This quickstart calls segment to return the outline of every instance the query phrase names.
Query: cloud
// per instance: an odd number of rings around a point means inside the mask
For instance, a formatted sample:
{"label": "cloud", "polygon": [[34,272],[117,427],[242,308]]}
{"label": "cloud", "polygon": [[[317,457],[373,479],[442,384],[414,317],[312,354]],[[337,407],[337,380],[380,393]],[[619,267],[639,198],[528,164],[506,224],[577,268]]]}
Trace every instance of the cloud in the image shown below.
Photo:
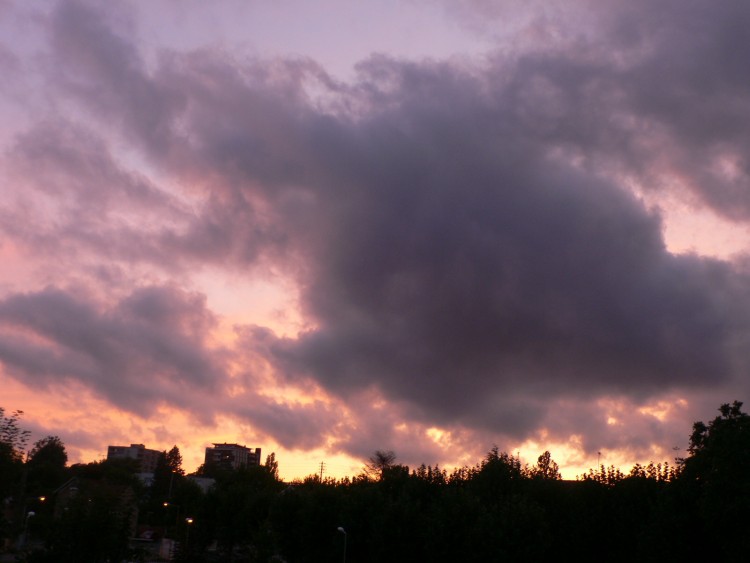
{"label": "cloud", "polygon": [[[55,57],[48,72],[54,77],[58,86],[70,95],[85,101],[89,110],[106,119],[116,119],[123,130],[147,142],[150,153],[162,155],[169,150],[171,117],[183,106],[179,90],[161,89],[144,74],[145,62],[129,39],[134,23],[124,6],[101,12],[85,2],[64,1],[56,3],[49,16],[49,39]],[[56,60],[64,60],[66,64],[58,65]]]}
{"label": "cloud", "polygon": [[273,398],[251,393],[247,393],[240,396],[232,409],[234,415],[252,425],[254,429],[270,437],[283,447],[289,449],[312,449],[325,446],[329,436],[334,433],[339,422],[339,416],[330,406],[320,401],[309,402],[279,401]]}
{"label": "cloud", "polygon": [[252,202],[218,193],[193,195],[176,193],[155,183],[144,173],[133,169],[133,164],[120,161],[109,140],[91,129],[60,118],[42,121],[18,137],[3,162],[6,182],[19,186],[0,202],[0,228],[8,238],[27,248],[35,256],[54,256],[58,259],[77,261],[88,259],[95,263],[138,264],[172,273],[201,262],[205,264],[239,263],[245,265],[260,261],[264,248],[283,244],[283,236],[255,210]]}
{"label": "cloud", "polygon": [[411,65],[382,59],[374,62],[376,77],[391,76],[388,108],[356,121],[327,116],[323,125],[309,117],[311,142],[300,159],[325,161],[326,183],[313,175],[297,190],[308,193],[308,212],[322,228],[307,237],[291,219],[285,225],[304,252],[302,307],[316,328],[266,346],[282,373],[311,377],[341,396],[374,385],[392,399],[411,402],[416,418],[487,428],[502,428],[522,436],[542,419],[522,406],[537,398],[623,394],[641,398],[673,389],[707,387],[732,379],[731,338],[743,332],[746,279],[728,263],[706,258],[670,255],[662,244],[660,219],[613,179],[606,179],[553,157],[546,138],[539,139],[533,120],[520,120],[517,106],[505,104],[501,91],[486,99],[474,74],[446,65]]}
{"label": "cloud", "polygon": [[107,307],[85,299],[85,287],[75,293],[51,287],[38,292],[11,295],[0,301],[0,357],[6,369],[28,385],[45,387],[65,384],[67,379],[84,384],[119,407],[141,415],[150,414],[161,401],[192,410],[196,416],[212,418],[213,413],[201,405],[199,395],[221,387],[225,376],[221,349],[212,349],[206,338],[216,321],[206,308],[204,298],[169,286],[138,288],[113,306]]}
{"label": "cloud", "polygon": [[[50,66],[44,77],[50,92],[75,109],[41,123],[17,138],[8,160],[12,176],[29,190],[1,207],[5,235],[37,252],[76,262],[81,255],[136,278],[142,267],[151,281],[97,301],[59,285],[5,296],[0,303],[0,356],[7,370],[46,385],[63,376],[87,383],[120,407],[147,414],[160,400],[185,409],[195,408],[200,392],[216,391],[221,405],[290,448],[319,446],[329,440],[358,455],[381,440],[415,444],[432,425],[521,441],[557,426],[557,434],[587,434],[587,448],[600,441],[641,448],[666,435],[645,416],[633,416],[635,435],[588,429],[586,419],[607,423],[598,401],[612,398],[637,407],[673,393],[687,396],[744,390],[750,280],[742,263],[667,251],[662,214],[639,199],[638,193],[668,193],[742,223],[748,219],[747,90],[741,63],[748,10],[743,3],[695,3],[663,3],[649,10],[612,1],[592,14],[607,32],[578,36],[556,30],[555,40],[530,47],[529,32],[551,33],[552,19],[533,18],[518,29],[519,41],[480,60],[410,61],[374,55],[358,65],[358,79],[346,84],[335,81],[314,60],[246,60],[218,48],[144,55],[134,41],[133,21],[77,2],[57,2],[47,21]],[[239,397],[258,409],[230,401],[226,352],[209,343],[217,322],[203,296],[186,290],[173,273],[188,275],[208,264],[250,276],[270,270],[294,282],[307,328],[292,337],[279,337],[267,327],[244,327],[233,354],[269,367],[280,385],[321,388],[333,404],[360,404],[339,418],[332,403],[282,401],[252,389]],[[392,408],[384,415],[363,407],[368,396],[381,396]],[[495,4],[481,2],[483,13],[495,14]],[[396,432],[400,424],[414,425],[411,432]],[[152,283],[160,275],[172,283]],[[199,407],[210,418],[210,404]]]}

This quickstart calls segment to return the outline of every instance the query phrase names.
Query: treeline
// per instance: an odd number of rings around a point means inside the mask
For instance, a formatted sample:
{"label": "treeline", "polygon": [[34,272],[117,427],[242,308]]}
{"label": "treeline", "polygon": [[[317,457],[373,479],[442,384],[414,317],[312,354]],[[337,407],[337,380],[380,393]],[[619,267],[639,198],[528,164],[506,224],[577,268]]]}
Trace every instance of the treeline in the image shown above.
{"label": "treeline", "polygon": [[0,410],[0,472],[4,505],[2,536],[7,545],[32,561],[119,561],[155,558],[153,547],[163,539],[174,540],[174,558],[180,561],[273,561],[306,562],[339,561],[488,561],[560,559],[585,561],[746,560],[750,542],[750,418],[737,402],[723,405],[714,421],[694,424],[687,457],[676,464],[660,463],[633,467],[627,474],[614,467],[593,469],[576,481],[563,481],[549,452],[542,453],[535,466],[524,466],[517,457],[492,448],[476,466],[447,470],[423,465],[413,470],[397,462],[393,452],[376,452],[360,476],[336,480],[313,477],[287,484],[278,479],[276,463],[271,455],[265,465],[235,471],[203,469],[203,482],[184,475],[178,449],[164,452],[152,484],[145,486],[135,475],[137,468],[130,463],[109,461],[65,466],[64,445],[53,436],[39,442],[24,457],[17,413],[6,418]]}

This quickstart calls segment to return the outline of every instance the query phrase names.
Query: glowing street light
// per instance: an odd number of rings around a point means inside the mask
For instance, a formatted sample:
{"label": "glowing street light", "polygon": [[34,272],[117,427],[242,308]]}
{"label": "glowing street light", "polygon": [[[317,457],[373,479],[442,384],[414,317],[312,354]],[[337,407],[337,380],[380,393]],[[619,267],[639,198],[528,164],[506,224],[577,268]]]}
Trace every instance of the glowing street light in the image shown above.
{"label": "glowing street light", "polygon": [[347,562],[346,561],[347,536],[347,534],[344,528],[340,526],[336,530],[344,535],[343,563]]}
{"label": "glowing street light", "polygon": [[190,528],[195,520],[191,517],[187,517],[186,519],[185,517],[186,527],[186,548],[189,548],[189,540]]}

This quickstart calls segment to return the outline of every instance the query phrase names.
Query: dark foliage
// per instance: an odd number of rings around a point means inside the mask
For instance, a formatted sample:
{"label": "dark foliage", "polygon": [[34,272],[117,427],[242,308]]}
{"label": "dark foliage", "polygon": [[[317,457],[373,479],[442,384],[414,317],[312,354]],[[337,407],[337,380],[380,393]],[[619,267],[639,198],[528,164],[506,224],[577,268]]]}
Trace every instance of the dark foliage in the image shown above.
{"label": "dark foliage", "polygon": [[[30,536],[45,542],[29,560],[44,561],[112,561],[135,557],[128,544],[138,524],[176,542],[176,561],[285,561],[310,562],[343,560],[345,541],[347,561],[468,561],[541,560],[553,557],[579,561],[743,560],[749,548],[746,531],[750,526],[750,418],[737,403],[720,407],[720,415],[707,424],[696,422],[690,440],[689,456],[676,466],[665,463],[634,466],[627,475],[615,467],[592,469],[578,481],[563,481],[549,451],[541,454],[535,466],[524,466],[518,458],[493,447],[479,464],[451,471],[423,465],[413,470],[396,462],[394,452],[376,451],[362,476],[321,482],[317,475],[289,484],[279,481],[275,456],[264,466],[216,472],[214,486],[206,493],[180,472],[179,449],[164,454],[151,488],[144,488],[135,477],[135,464],[107,462],[76,465],[54,474],[68,482],[57,491],[53,505],[37,506],[38,516],[29,525]],[[35,444],[25,465],[29,476],[42,467],[60,468],[65,448],[57,438],[50,437]],[[28,479],[39,487],[43,478]]]}
{"label": "dark foliage", "polygon": [[26,491],[28,495],[39,497],[48,496],[64,482],[65,478],[67,459],[68,459],[64,444],[58,436],[48,436],[37,441],[29,452],[26,464],[27,476],[27,482]]}

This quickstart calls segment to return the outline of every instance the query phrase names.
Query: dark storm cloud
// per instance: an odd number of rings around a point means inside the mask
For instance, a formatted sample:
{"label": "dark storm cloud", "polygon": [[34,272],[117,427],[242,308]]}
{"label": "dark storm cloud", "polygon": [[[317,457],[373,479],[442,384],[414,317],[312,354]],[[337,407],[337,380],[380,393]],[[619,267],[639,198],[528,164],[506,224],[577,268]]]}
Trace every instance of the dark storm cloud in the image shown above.
{"label": "dark storm cloud", "polygon": [[[518,64],[512,78],[520,87],[520,105],[539,104],[529,115],[529,125],[544,128],[545,141],[601,168],[603,164],[642,180],[644,189],[660,189],[666,185],[691,191],[720,214],[735,220],[747,221],[750,211],[750,165],[745,148],[750,141],[748,87],[750,80],[743,54],[750,50],[750,38],[744,31],[750,23],[750,4],[740,1],[721,2],[665,0],[657,2],[608,0],[549,3],[527,22],[526,34],[519,36],[519,49],[510,55]],[[487,1],[461,3],[464,13],[481,17],[471,21],[491,33],[513,9],[514,3]]]}
{"label": "dark storm cloud", "polygon": [[301,403],[297,402],[285,403],[276,402],[271,398],[263,397],[250,392],[241,396],[240,400],[231,411],[242,420],[251,423],[253,428],[270,436],[284,448],[293,449],[311,449],[325,446],[328,435],[335,432],[338,422],[338,414],[323,402]]}
{"label": "dark storm cloud", "polygon": [[[744,325],[744,296],[731,293],[733,273],[727,265],[697,258],[669,256],[660,244],[658,222],[628,197],[605,184],[587,185],[589,179],[554,168],[546,173],[513,174],[512,185],[496,170],[487,186],[465,186],[465,175],[433,177],[425,183],[428,193],[413,197],[414,187],[389,180],[394,197],[389,200],[379,193],[354,210],[358,217],[335,234],[317,254],[321,264],[304,298],[319,327],[295,339],[280,340],[269,349],[287,373],[306,372],[342,394],[376,382],[390,396],[405,399],[425,409],[432,420],[504,427],[534,423],[534,413],[522,407],[524,395],[540,396],[653,393],[677,385],[712,385],[730,376],[728,337]],[[395,195],[400,190],[412,193],[413,203]]]}
{"label": "dark storm cloud", "polygon": [[[504,431],[519,438],[547,423],[556,398],[582,402],[604,396],[628,396],[634,403],[673,389],[687,390],[732,385],[746,359],[749,279],[733,263],[666,252],[659,213],[648,209],[628,191],[634,180],[647,189],[687,189],[730,218],[744,220],[750,208],[747,189],[748,93],[736,52],[747,52],[748,9],[744,4],[692,2],[600,17],[612,36],[492,56],[482,63],[405,62],[377,56],[361,64],[356,84],[336,84],[312,61],[238,62],[220,52],[166,53],[149,69],[124,34],[115,33],[102,15],[75,3],[61,3],[49,23],[60,68],[49,85],[134,142],[160,171],[187,183],[207,199],[180,233],[153,240],[196,258],[218,254],[243,267],[268,259],[298,283],[302,311],[314,327],[293,338],[279,338],[268,330],[254,329],[252,348],[292,382],[311,377],[331,392],[347,398],[374,387],[422,421]],[[90,380],[101,372],[101,361],[85,372],[93,351],[114,345],[94,338],[104,330],[58,349],[27,343],[39,354],[5,351],[5,362],[37,374],[46,371],[27,362],[59,361],[70,371]],[[70,339],[77,330],[57,332],[30,314],[42,298],[67,307],[83,326],[103,322],[87,304],[44,292],[36,296],[10,297],[2,305],[3,316],[47,338]],[[122,314],[152,310],[125,302]],[[270,419],[285,419],[268,405]],[[140,353],[143,342],[125,339]],[[136,374],[124,370],[123,384]],[[299,428],[293,419],[284,428]]]}
{"label": "dark storm cloud", "polygon": [[[481,95],[482,82],[471,73],[445,65],[405,65],[379,58],[362,70],[389,79],[388,90],[379,92],[387,108],[356,122],[328,117],[310,121],[310,136],[316,140],[299,159],[324,161],[328,176],[319,188],[313,175],[308,181],[308,212],[317,218],[319,232],[303,233],[294,221],[286,221],[309,259],[303,302],[318,327],[298,338],[263,344],[285,373],[310,375],[343,395],[376,383],[392,398],[408,400],[431,420],[501,428],[518,435],[542,422],[542,412],[526,406],[528,396],[627,394],[642,398],[675,386],[708,386],[731,377],[731,339],[744,329],[745,283],[729,264],[691,256],[671,256],[663,247],[660,219],[615,183],[548,157],[550,145],[540,141],[533,114],[525,120],[517,105],[503,106],[503,90],[488,99]],[[506,91],[520,99],[518,80],[513,80]]]}
{"label": "dark storm cloud", "polygon": [[42,291],[8,296],[0,302],[0,357],[6,369],[28,385],[53,386],[71,380],[81,382],[119,407],[141,414],[149,414],[160,401],[192,408],[196,415],[210,418],[212,414],[202,407],[195,394],[209,392],[221,386],[224,378],[221,351],[211,349],[204,339],[216,320],[205,307],[204,297],[167,286],[139,288],[110,309],[99,308],[87,298],[85,288],[67,291],[50,287]]}
{"label": "dark storm cloud", "polygon": [[392,402],[385,403],[374,399],[370,394],[365,393],[361,396],[349,399],[347,405],[355,415],[336,429],[337,448],[356,458],[367,459],[376,449],[396,451],[399,463],[416,466],[422,463],[435,463],[444,459],[446,453],[432,440],[425,437],[426,426],[412,423],[411,406]]}
{"label": "dark storm cloud", "polygon": [[644,27],[653,45],[653,54],[625,75],[623,82],[629,82],[633,111],[656,121],[674,142],[665,154],[685,177],[684,182],[717,211],[731,218],[746,221],[750,215],[750,164],[746,148],[750,142],[749,128],[750,122],[748,91],[750,80],[742,54],[750,48],[750,39],[744,31],[750,23],[750,5],[744,2],[728,2],[716,7],[706,2],[691,2],[686,10],[681,3],[671,2],[657,8],[654,20],[645,19]]}

